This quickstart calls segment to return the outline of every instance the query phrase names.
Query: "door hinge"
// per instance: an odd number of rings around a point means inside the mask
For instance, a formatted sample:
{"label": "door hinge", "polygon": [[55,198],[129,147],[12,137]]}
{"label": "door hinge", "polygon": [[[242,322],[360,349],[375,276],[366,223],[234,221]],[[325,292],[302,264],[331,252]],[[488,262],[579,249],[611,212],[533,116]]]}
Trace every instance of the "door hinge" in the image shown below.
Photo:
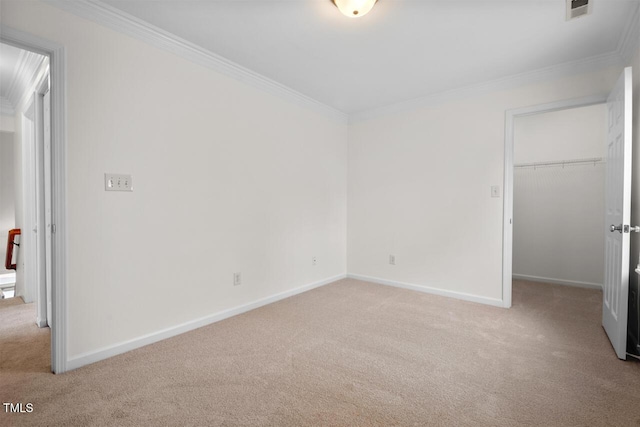
{"label": "door hinge", "polygon": [[56,224],[51,224],[51,231],[52,233],[56,233]]}

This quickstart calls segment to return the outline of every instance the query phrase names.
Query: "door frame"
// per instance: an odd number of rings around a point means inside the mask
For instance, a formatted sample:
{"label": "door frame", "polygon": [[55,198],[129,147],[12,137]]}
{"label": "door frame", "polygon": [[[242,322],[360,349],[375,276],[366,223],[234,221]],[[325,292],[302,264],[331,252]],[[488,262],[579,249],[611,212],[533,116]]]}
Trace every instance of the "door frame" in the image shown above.
{"label": "door frame", "polygon": [[515,109],[505,110],[504,173],[503,192],[504,196],[503,207],[503,265],[502,296],[503,306],[509,309],[512,305],[513,243],[513,186],[514,164],[513,154],[514,150],[514,123],[516,118],[537,114],[606,103],[608,94],[604,93],[585,97],[564,100]]}
{"label": "door frame", "polygon": [[61,373],[67,371],[67,336],[68,330],[67,277],[68,262],[67,251],[66,178],[66,76],[66,54],[64,46],[43,38],[2,25],[0,29],[0,42],[48,56],[50,61],[51,131],[51,169],[52,219],[52,256],[53,260],[52,273],[52,314],[51,337],[51,368],[54,373]]}
{"label": "door frame", "polygon": [[[39,297],[38,252],[37,237],[35,233],[38,223],[34,217],[36,213],[36,181],[35,176],[37,172],[36,151],[37,143],[35,110],[37,105],[32,91],[27,98],[24,109],[18,113],[21,117],[20,123],[21,127],[22,183],[23,208],[22,229],[20,239],[22,246],[19,252],[20,264],[24,266],[22,270],[22,278],[24,286],[24,291],[22,298],[25,303],[34,303],[39,307]],[[36,322],[40,328],[40,314],[38,310]]]}
{"label": "door frame", "polygon": [[46,178],[46,171],[51,169],[46,167],[46,161],[51,157],[46,155],[44,124],[44,96],[49,90],[49,66],[47,62],[44,72],[34,88],[34,109],[35,141],[34,149],[35,159],[35,187],[36,209],[35,216],[37,224],[36,243],[37,259],[36,263],[37,291],[37,323],[39,327],[46,327],[51,323],[47,319],[51,317],[51,313],[47,313],[48,298],[47,293],[47,281],[48,269],[46,263],[47,258],[50,254],[46,244],[46,240],[49,229],[45,220],[46,200],[45,193],[51,189],[50,179]]}
{"label": "door frame", "polygon": [[49,65],[47,60],[36,79],[34,90],[27,96],[21,122],[22,171],[23,203],[22,233],[21,238],[24,244],[20,253],[24,286],[23,300],[27,303],[36,303],[36,324],[40,327],[47,327],[47,320],[45,260],[45,248],[44,239],[46,230],[43,213],[44,203],[44,175],[42,106],[41,92],[49,87]]}

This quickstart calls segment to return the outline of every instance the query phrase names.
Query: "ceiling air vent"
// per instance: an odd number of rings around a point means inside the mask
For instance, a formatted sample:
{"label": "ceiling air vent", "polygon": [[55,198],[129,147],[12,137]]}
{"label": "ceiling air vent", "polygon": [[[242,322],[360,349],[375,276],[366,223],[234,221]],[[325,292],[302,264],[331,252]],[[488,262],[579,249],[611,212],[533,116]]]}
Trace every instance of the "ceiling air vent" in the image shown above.
{"label": "ceiling air vent", "polygon": [[566,21],[571,20],[583,16],[587,15],[591,13],[591,4],[594,0],[566,0],[567,7],[566,8]]}

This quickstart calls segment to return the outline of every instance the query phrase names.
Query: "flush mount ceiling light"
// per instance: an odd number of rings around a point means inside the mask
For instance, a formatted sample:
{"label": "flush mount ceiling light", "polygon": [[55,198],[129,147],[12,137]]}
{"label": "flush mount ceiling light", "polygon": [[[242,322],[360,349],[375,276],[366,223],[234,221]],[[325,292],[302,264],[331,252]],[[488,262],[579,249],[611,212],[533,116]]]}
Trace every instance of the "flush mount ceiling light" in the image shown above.
{"label": "flush mount ceiling light", "polygon": [[368,13],[373,7],[377,0],[332,0],[339,10],[346,16],[351,18],[355,18],[360,17]]}

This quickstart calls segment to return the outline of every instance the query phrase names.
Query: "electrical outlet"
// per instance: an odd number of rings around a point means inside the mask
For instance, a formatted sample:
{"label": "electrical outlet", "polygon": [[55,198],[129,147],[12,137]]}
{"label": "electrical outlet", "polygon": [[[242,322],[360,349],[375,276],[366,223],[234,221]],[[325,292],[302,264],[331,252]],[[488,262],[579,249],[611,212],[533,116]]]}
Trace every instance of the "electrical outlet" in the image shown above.
{"label": "electrical outlet", "polygon": [[118,191],[133,192],[132,176],[128,174],[121,174],[105,173],[105,191]]}
{"label": "electrical outlet", "polygon": [[317,257],[313,256],[312,259],[312,264],[313,266],[317,265]]}
{"label": "electrical outlet", "polygon": [[395,256],[396,255],[389,255],[389,264],[392,265],[396,265]]}
{"label": "electrical outlet", "polygon": [[233,282],[235,287],[241,284],[241,273],[239,272],[235,273],[234,274],[234,279],[233,277],[234,282]]}

